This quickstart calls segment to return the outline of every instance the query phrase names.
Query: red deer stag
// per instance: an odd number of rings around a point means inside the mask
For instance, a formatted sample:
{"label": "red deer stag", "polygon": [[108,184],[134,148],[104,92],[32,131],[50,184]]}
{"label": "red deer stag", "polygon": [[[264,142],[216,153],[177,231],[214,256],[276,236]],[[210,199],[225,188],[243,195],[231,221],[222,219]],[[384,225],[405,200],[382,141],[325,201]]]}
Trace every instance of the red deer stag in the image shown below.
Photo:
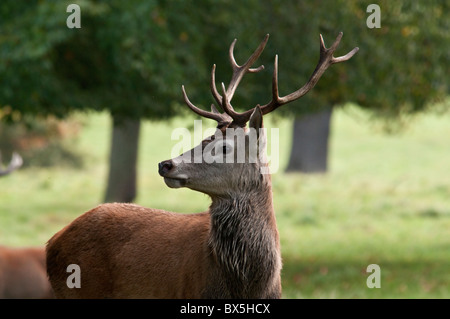
{"label": "red deer stag", "polygon": [[[0,246],[0,298],[16,299],[35,298],[51,298],[53,294],[46,272],[45,257],[45,247],[27,248],[15,248]],[[13,153],[12,158],[6,169],[0,169],[0,176],[4,176],[21,167],[23,160],[19,154]]]}
{"label": "red deer stag", "polygon": [[[213,104],[210,112],[200,109],[190,102],[183,87],[184,101],[197,115],[218,121],[216,134],[202,141],[197,147],[175,158],[159,163],[159,173],[170,188],[186,187],[209,195],[212,201],[209,210],[195,214],[180,214],[128,204],[103,204],[82,215],[52,237],[47,244],[47,269],[50,281],[57,297],[70,298],[281,298],[281,262],[279,238],[273,206],[270,175],[260,173],[267,165],[265,158],[265,140],[261,117],[282,105],[298,99],[311,90],[328,67],[332,64],[348,60],[358,51],[357,47],[343,57],[332,57],[342,37],[341,32],[331,47],[326,48],[320,36],[320,59],[309,81],[297,91],[283,97],[278,94],[278,61],[276,56],[272,84],[272,100],[264,106],[257,106],[242,113],[236,112],[230,104],[236,89],[244,74],[261,71],[264,67],[250,68],[262,52],[268,40],[268,34],[244,65],[237,65],[233,53],[236,40],[231,43],[229,54],[233,74],[227,90],[222,82],[222,95],[215,86],[215,65],[211,74],[211,90],[216,102],[225,111],[221,114]],[[233,129],[239,129],[245,132],[245,161],[223,162],[225,155],[239,153]],[[70,288],[65,284],[69,274],[66,269],[71,263],[80,266],[81,288]],[[208,160],[201,154],[208,148],[214,160]],[[256,132],[257,143],[250,143],[250,132]],[[249,155],[252,151],[257,153],[256,159],[252,162]],[[247,121],[250,128],[245,128]]]}

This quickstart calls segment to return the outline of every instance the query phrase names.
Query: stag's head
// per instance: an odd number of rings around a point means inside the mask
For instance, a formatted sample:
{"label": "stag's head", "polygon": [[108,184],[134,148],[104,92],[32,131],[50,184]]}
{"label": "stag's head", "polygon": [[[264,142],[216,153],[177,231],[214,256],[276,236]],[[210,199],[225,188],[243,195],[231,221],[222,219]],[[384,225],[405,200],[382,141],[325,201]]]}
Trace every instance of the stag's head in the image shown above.
{"label": "stag's head", "polygon": [[235,90],[246,73],[256,73],[264,69],[263,65],[256,68],[250,68],[261,54],[269,38],[268,34],[255,51],[243,65],[238,65],[234,57],[235,38],[229,49],[229,57],[233,72],[228,88],[221,84],[221,95],[217,89],[215,78],[215,65],[213,65],[210,85],[212,94],[222,112],[212,103],[210,112],[196,107],[189,99],[183,85],[182,90],[185,102],[189,108],[200,116],[214,120],[218,123],[215,134],[203,140],[199,145],[175,158],[159,163],[159,174],[163,177],[166,184],[172,188],[187,187],[214,196],[224,196],[239,192],[247,191],[265,181],[264,175],[268,174],[268,167],[265,153],[266,139],[263,128],[263,115],[270,113],[282,105],[297,100],[312,89],[325,71],[330,65],[348,60],[357,52],[357,47],[344,56],[338,57],[333,56],[342,37],[342,31],[331,47],[326,49],[322,36],[320,36],[320,59],[308,82],[298,90],[283,97],[279,97],[278,84],[278,56],[275,56],[274,71],[272,81],[272,98],[270,102],[262,106],[258,105],[241,113],[235,111],[231,103]]}

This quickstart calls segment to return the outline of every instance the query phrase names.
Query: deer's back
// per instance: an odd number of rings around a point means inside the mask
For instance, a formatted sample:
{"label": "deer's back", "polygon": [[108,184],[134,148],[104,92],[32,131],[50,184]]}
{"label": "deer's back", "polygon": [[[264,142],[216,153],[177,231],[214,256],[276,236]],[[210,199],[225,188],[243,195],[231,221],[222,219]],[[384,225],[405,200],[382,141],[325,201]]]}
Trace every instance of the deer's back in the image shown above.
{"label": "deer's back", "polygon": [[[47,271],[57,297],[76,298],[179,298],[200,297],[207,275],[210,256],[206,245],[210,227],[209,212],[187,215],[146,208],[132,204],[103,204],[84,214],[63,229],[49,240],[47,248]],[[65,270],[71,264],[79,265],[81,273],[81,288],[67,288],[66,281],[71,274]]]}

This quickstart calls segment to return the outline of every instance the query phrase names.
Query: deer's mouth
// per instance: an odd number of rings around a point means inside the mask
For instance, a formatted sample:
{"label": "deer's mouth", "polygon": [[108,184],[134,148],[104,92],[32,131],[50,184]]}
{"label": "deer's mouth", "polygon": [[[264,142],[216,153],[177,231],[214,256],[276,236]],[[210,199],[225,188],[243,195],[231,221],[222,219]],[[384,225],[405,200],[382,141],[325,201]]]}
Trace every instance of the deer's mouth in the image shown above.
{"label": "deer's mouth", "polygon": [[173,177],[164,177],[164,181],[168,187],[173,188],[177,188],[184,187],[186,184],[188,179],[184,177],[179,177],[175,178]]}

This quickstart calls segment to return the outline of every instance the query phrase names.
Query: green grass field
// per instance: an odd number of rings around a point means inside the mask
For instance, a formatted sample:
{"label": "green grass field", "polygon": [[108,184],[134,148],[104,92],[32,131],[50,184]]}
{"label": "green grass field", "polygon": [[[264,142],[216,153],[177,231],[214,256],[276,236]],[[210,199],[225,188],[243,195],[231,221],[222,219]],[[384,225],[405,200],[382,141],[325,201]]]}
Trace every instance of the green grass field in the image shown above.
{"label": "green grass field", "polygon": [[[330,150],[330,173],[322,175],[284,174],[283,169],[287,162],[290,145],[291,123],[286,120],[274,122],[266,121],[266,127],[280,127],[280,169],[272,176],[275,206],[282,246],[283,264],[283,298],[450,298],[450,114],[439,115],[431,114],[415,118],[405,130],[395,135],[386,135],[363,113],[351,107],[334,112]],[[86,158],[83,170],[58,167],[48,169],[26,168],[0,179],[0,243],[11,246],[42,245],[57,231],[82,213],[101,203],[105,182],[110,123],[107,114],[77,115],[84,124],[81,134],[73,144]],[[157,163],[171,157],[171,149],[178,142],[170,140],[172,128],[185,126],[192,127],[194,117],[166,122],[144,122],[139,159],[139,193],[136,202],[141,205],[181,212],[199,212],[208,208],[209,200],[207,196],[187,189],[168,189],[157,172]],[[370,264],[379,264],[381,271],[381,288],[368,289],[366,267]]]}

